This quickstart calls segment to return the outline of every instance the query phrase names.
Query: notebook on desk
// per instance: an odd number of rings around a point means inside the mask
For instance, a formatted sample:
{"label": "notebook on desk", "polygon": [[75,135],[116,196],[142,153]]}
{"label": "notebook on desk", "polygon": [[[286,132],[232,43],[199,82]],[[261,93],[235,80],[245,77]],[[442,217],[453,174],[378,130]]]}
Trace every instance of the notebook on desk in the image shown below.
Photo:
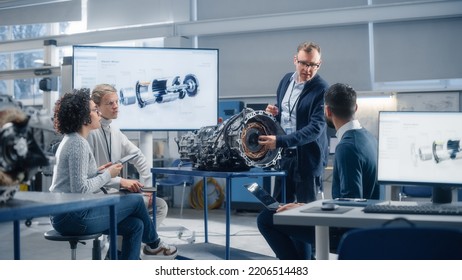
{"label": "notebook on desk", "polygon": [[243,186],[254,196],[269,210],[274,211],[279,207],[280,203],[273,198],[270,194],[257,183],[251,183],[253,184],[248,184]]}

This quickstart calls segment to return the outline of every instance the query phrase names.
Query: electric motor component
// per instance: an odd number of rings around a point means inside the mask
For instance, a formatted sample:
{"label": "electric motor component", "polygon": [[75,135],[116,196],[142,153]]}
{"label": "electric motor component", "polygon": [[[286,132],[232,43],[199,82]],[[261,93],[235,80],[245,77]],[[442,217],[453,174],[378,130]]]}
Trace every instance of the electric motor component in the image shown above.
{"label": "electric motor component", "polygon": [[9,174],[20,182],[29,180],[37,171],[40,166],[45,166],[50,163],[35,140],[30,126],[28,126],[28,120],[25,123],[19,124],[8,123],[3,126],[0,131],[0,153],[0,171]]}
{"label": "electric motor component", "polygon": [[460,139],[455,140],[439,141],[434,141],[431,146],[425,146],[418,149],[419,158],[423,161],[434,159],[435,163],[439,163],[442,161],[452,159],[452,160],[457,159],[461,159],[462,157]]}
{"label": "electric motor component", "polygon": [[134,88],[121,88],[119,92],[120,98],[120,104],[124,105],[128,105],[135,104],[137,100]]}
{"label": "electric motor component", "polygon": [[[23,112],[21,107],[8,98],[4,99],[0,96],[0,204],[12,199],[18,189],[19,183],[28,181],[35,175],[40,167],[47,166],[49,162],[34,136],[34,132],[38,129],[42,130],[47,126],[39,114],[30,115]],[[40,139],[45,141],[45,136]],[[27,110],[31,114],[31,110]]]}
{"label": "electric motor component", "polygon": [[172,78],[167,78],[155,79],[151,81],[137,81],[134,90],[134,96],[130,89],[124,89],[120,91],[121,104],[127,105],[134,104],[134,99],[135,97],[140,108],[143,108],[149,104],[170,102],[178,99],[182,99],[186,97],[193,97],[199,92],[199,85],[197,77],[192,74],[187,74],[182,81],[178,75]]}
{"label": "electric motor component", "polygon": [[434,141],[432,146],[433,148],[433,156],[436,163],[438,163],[445,160],[452,159],[462,158],[460,143],[460,140],[449,140],[445,142],[442,141],[438,142],[439,141]]}
{"label": "electric motor component", "polygon": [[281,157],[281,148],[270,150],[263,146],[258,144],[258,137],[261,135],[280,135],[285,133],[272,115],[262,110],[255,111],[251,109],[246,108],[222,123],[215,126],[209,126],[203,127],[196,131],[187,133],[177,140],[178,147],[181,159],[187,161],[191,161],[194,167],[201,170],[230,171],[243,171],[248,170],[252,167],[264,168],[274,166]]}

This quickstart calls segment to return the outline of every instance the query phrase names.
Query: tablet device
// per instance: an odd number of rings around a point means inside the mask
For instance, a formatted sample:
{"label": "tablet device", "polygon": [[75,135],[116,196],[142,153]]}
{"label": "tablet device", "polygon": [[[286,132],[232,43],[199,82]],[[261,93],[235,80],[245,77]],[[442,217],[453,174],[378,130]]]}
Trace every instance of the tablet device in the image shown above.
{"label": "tablet device", "polygon": [[119,163],[124,164],[130,160],[138,156],[138,154],[130,154],[132,155],[128,155],[116,161],[115,163]]}
{"label": "tablet device", "polygon": [[269,210],[274,211],[279,207],[280,203],[273,198],[270,194],[257,183],[251,183],[253,184],[248,184],[243,186],[254,196]]}

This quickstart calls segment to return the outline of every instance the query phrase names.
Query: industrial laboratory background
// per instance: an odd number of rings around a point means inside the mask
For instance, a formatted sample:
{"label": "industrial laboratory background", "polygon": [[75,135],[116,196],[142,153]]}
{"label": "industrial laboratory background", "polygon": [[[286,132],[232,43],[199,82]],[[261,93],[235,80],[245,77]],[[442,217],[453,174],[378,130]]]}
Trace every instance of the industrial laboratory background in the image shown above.
{"label": "industrial laboratory background", "polygon": [[[461,111],[462,105],[462,35],[462,0],[286,0],[131,0],[0,0],[0,102],[16,106],[35,117],[40,146],[46,150],[56,139],[50,119],[57,99],[75,87],[103,83],[118,84],[120,106],[124,116],[135,118],[123,123],[122,132],[142,150],[153,168],[177,166],[179,159],[183,159],[181,140],[188,139],[193,131],[229,120],[247,108],[264,111],[267,105],[276,103],[276,92],[281,76],[293,70],[293,56],[299,43],[306,41],[316,42],[322,48],[322,65],[318,73],[330,84],[339,82],[351,85],[358,93],[358,111],[356,117],[367,130],[378,138],[379,111]],[[157,195],[165,199],[169,207],[168,215],[159,228],[159,235],[170,243],[184,246],[183,253],[194,259],[221,259],[223,247],[231,244],[231,259],[275,259],[274,254],[258,231],[255,219],[264,206],[243,188],[237,186],[257,182],[271,193],[275,177],[234,178],[232,197],[225,199],[227,178],[214,177],[208,178],[208,217],[204,217],[201,177],[184,178],[174,185],[158,186]],[[43,233],[51,229],[48,216],[21,220],[22,259],[70,259],[70,250],[68,242],[55,242],[45,239]],[[20,192],[47,192],[51,182],[50,170],[39,168],[18,187]],[[13,259],[13,226],[0,222],[0,260]],[[142,63],[125,64],[119,76],[106,70],[124,59],[124,50],[153,51]],[[323,175],[323,198],[330,198],[331,173],[336,141],[334,129],[329,129],[330,149],[329,162]],[[94,50],[104,52],[104,67],[96,72],[105,73],[102,78],[92,74],[91,64],[84,64],[73,55],[77,49],[82,60]],[[91,240],[86,245],[78,244],[77,259],[92,259]],[[201,255],[194,246],[208,238],[221,247],[206,247],[207,254]],[[125,164],[123,177],[135,178],[139,176],[133,165]],[[398,200],[404,195],[399,188],[389,189],[386,198]],[[224,231],[228,205],[231,210],[231,232]],[[170,59],[156,53],[160,49],[176,51]],[[273,164],[271,157],[270,163],[256,164],[251,169]],[[204,230],[204,218],[209,220],[208,229]],[[245,163],[252,165],[254,161],[245,158]],[[183,50],[192,50],[183,58]],[[169,176],[159,175],[159,182]]]}

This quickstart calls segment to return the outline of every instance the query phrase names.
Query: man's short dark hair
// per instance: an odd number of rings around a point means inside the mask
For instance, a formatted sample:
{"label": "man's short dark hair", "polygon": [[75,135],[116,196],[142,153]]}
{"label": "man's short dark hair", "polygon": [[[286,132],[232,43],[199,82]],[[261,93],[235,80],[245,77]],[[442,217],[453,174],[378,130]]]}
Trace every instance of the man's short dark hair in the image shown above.
{"label": "man's short dark hair", "polygon": [[325,95],[325,104],[330,107],[333,114],[338,117],[344,119],[349,119],[353,118],[355,112],[357,95],[355,91],[351,86],[341,83],[337,83],[330,86],[327,91]]}

